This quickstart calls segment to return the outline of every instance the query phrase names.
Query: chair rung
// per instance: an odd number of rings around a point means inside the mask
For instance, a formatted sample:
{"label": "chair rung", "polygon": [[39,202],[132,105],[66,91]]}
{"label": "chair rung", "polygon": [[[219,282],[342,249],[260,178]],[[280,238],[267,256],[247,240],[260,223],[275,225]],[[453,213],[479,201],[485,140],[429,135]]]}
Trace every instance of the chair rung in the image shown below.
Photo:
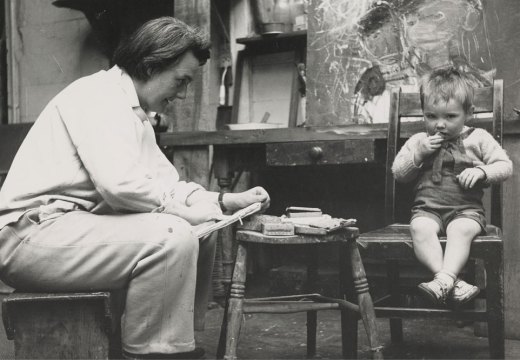
{"label": "chair rung", "polygon": [[243,307],[243,313],[293,313],[317,310],[339,309],[341,307],[336,303],[318,303],[310,301],[293,301],[295,302],[287,301],[254,301],[244,300]]}
{"label": "chair rung", "polygon": [[376,315],[377,317],[392,318],[392,317],[399,318],[428,317],[435,317],[456,319],[465,320],[471,320],[479,322],[483,322],[487,321],[487,315],[486,311],[465,310],[461,311],[457,311],[445,309],[414,308],[386,307],[375,307]]}

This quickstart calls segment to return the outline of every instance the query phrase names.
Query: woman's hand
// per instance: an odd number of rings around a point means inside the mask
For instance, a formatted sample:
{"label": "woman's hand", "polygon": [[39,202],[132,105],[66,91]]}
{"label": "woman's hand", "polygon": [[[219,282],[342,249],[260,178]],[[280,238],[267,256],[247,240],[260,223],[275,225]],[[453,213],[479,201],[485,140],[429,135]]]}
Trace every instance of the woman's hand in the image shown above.
{"label": "woman's hand", "polygon": [[222,219],[223,215],[219,205],[217,203],[210,201],[200,201],[190,206],[185,205],[175,201],[172,201],[165,206],[164,212],[167,213],[178,216],[186,220],[192,225],[197,225],[209,221]]}
{"label": "woman's hand", "polygon": [[269,195],[266,190],[262,187],[255,187],[240,193],[225,193],[223,197],[223,203],[226,208],[233,211],[244,208],[254,203],[260,202],[262,205],[261,209],[262,211],[268,208],[270,204],[270,199]]}
{"label": "woman's hand", "polygon": [[460,173],[457,178],[461,186],[465,189],[469,189],[473,187],[479,180],[485,180],[486,176],[485,171],[480,168],[476,167],[474,168],[467,168]]}

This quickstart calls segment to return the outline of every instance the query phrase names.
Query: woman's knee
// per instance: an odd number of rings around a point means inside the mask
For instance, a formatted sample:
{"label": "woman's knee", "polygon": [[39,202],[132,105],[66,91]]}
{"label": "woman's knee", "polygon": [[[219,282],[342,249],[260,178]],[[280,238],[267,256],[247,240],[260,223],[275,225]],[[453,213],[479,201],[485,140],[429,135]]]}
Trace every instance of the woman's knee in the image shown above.
{"label": "woman's knee", "polygon": [[174,251],[178,253],[183,252],[190,253],[197,252],[199,247],[199,243],[193,231],[193,227],[185,220],[176,216],[167,214],[149,214],[153,216],[150,237],[153,238],[152,242],[158,243],[168,250]]}

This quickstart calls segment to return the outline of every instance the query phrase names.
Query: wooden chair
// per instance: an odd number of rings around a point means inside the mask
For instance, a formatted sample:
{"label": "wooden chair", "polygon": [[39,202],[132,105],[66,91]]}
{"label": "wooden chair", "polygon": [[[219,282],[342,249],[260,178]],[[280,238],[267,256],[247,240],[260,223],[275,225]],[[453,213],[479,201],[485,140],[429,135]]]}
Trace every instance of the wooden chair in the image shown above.
{"label": "wooden chair", "polygon": [[[360,315],[366,329],[373,358],[382,359],[382,347],[379,343],[376,326],[373,305],[365,272],[356,242],[359,232],[357,228],[347,228],[342,231],[324,235],[267,236],[258,231],[240,230],[236,232],[238,247],[231,285],[230,293],[228,297],[221,331],[217,358],[223,358],[229,360],[237,359],[237,348],[242,322],[243,314],[252,313],[284,313],[307,312],[307,357],[313,357],[316,352],[316,340],[317,310],[336,309],[341,311],[343,358],[357,358],[357,331],[349,333],[349,323],[357,323]],[[246,285],[246,266],[250,245],[259,243],[275,246],[288,246],[308,250],[307,275],[308,289],[313,290],[318,274],[317,248],[322,245],[334,243],[338,245],[340,250],[339,264],[340,284],[340,294],[346,295],[339,299],[326,297],[316,293],[300,295],[250,299],[243,299]],[[350,299],[357,294],[357,305],[344,298]],[[356,342],[351,342],[348,338],[356,338]]]}
{"label": "wooden chair", "polygon": [[[414,116],[422,116],[419,93],[401,93],[395,90],[391,95],[391,107],[388,132],[385,197],[385,218],[387,227],[361,234],[358,240],[363,257],[388,261],[388,279],[390,294],[375,303],[376,317],[390,317],[391,341],[402,341],[402,318],[421,318],[442,317],[479,322],[487,322],[490,354],[492,358],[504,358],[504,319],[503,244],[501,234],[501,205],[502,194],[500,185],[493,185],[491,189],[491,223],[486,230],[486,235],[478,236],[472,244],[470,258],[482,262],[485,270],[485,287],[479,296],[485,296],[485,310],[465,309],[456,310],[433,308],[411,308],[402,306],[400,294],[399,262],[416,261],[408,225],[396,224],[396,186],[391,169],[392,164],[401,142],[401,117]],[[492,87],[476,89],[475,98],[475,113],[493,113],[492,127],[490,121],[474,120],[471,126],[485,126],[498,142],[502,144],[503,108],[503,80],[495,80]],[[444,247],[447,239],[444,237],[439,240]],[[403,128],[413,128],[414,124],[408,123]]]}

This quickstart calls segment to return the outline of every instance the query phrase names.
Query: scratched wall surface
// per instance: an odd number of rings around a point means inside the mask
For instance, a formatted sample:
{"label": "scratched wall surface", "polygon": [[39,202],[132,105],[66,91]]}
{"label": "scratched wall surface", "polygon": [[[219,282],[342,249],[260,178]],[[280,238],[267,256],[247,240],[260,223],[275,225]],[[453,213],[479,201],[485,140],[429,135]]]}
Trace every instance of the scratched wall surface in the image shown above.
{"label": "scratched wall surface", "polygon": [[57,93],[74,80],[84,75],[92,73],[108,66],[108,59],[93,47],[89,37],[91,31],[89,23],[81,12],[64,8],[57,8],[48,0],[22,0],[15,2],[16,8],[19,38],[20,42],[14,51],[19,66],[19,74],[20,114],[20,119],[15,119],[16,122],[33,122],[46,105]]}
{"label": "scratched wall surface", "polygon": [[485,86],[490,84],[496,72],[491,46],[492,39],[488,33],[485,14],[486,7],[481,0],[390,0],[386,1],[364,0],[311,0],[309,8],[308,57],[307,64],[308,94],[308,125],[339,125],[353,123],[379,123],[388,121],[389,93],[391,88],[401,86],[405,91],[416,87],[419,77],[433,68],[452,65],[468,73],[476,86]]}

